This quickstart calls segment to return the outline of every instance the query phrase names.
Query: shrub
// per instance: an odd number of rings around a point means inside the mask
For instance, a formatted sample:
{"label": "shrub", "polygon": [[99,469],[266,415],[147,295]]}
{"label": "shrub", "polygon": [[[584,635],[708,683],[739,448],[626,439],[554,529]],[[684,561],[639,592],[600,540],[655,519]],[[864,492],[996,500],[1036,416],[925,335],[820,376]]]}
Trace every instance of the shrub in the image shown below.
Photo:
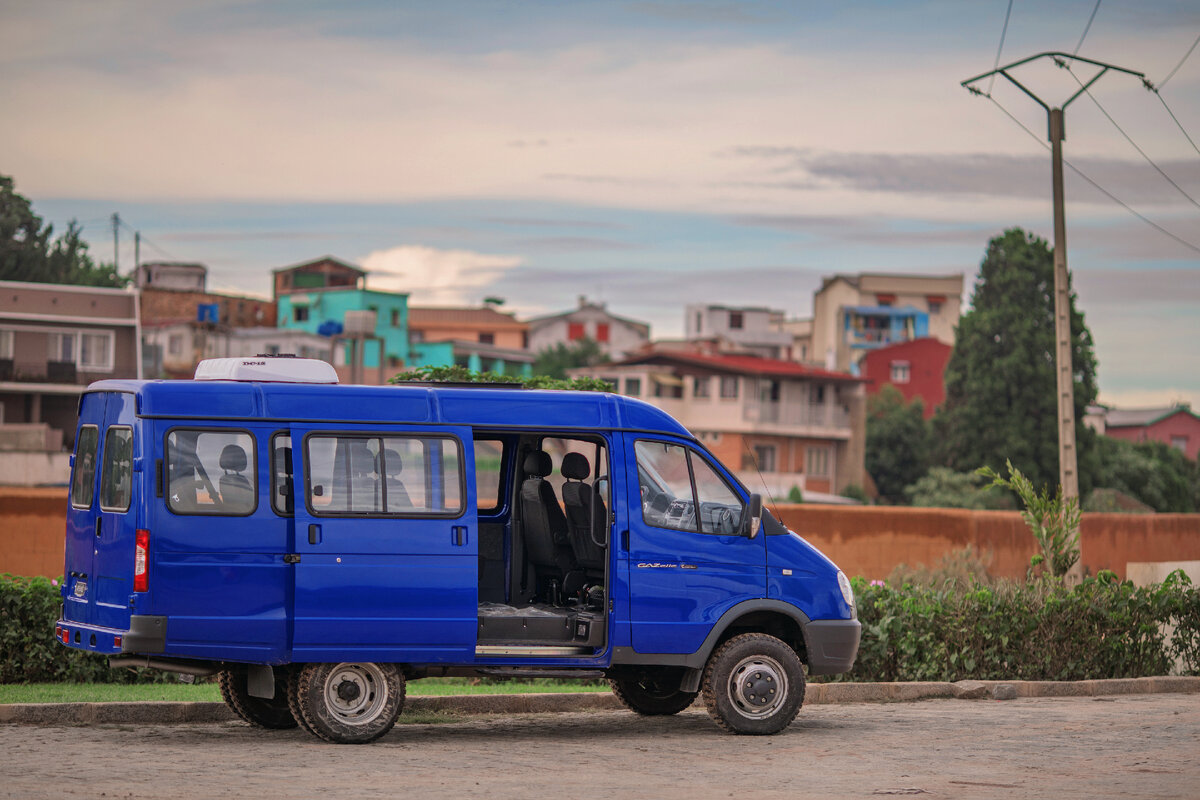
{"label": "shrub", "polygon": [[110,669],[104,656],[67,647],[55,641],[54,632],[62,601],[57,582],[41,577],[23,578],[4,573],[0,576],[0,683],[68,682],[94,683],[164,682],[175,679],[171,674],[150,670]]}
{"label": "shrub", "polygon": [[559,378],[543,375],[526,376],[516,375],[505,375],[487,371],[479,372],[458,365],[433,367],[429,366],[420,367],[394,376],[388,382],[392,384],[400,384],[412,382],[429,383],[481,383],[520,384],[529,389],[541,389],[610,392],[614,389],[607,381],[592,377]]}
{"label": "shrub", "polygon": [[[1138,588],[1106,571],[1071,588],[1048,576],[1022,583],[944,582],[941,586],[907,584],[897,587],[857,578],[853,581],[863,633],[857,663],[848,679],[865,681],[956,680],[968,679],[1073,680],[1166,675],[1177,658],[1185,674],[1200,674],[1200,589],[1193,587],[1185,574],[1178,570],[1160,585]],[[1166,642],[1165,625],[1177,625],[1172,641]]]}

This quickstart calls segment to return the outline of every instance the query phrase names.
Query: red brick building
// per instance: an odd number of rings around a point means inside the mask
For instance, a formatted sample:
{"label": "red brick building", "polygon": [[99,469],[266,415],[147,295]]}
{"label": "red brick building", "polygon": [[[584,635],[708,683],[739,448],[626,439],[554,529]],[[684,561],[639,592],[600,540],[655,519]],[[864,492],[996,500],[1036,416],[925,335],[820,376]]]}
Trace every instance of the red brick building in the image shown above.
{"label": "red brick building", "polygon": [[868,352],[860,364],[861,374],[867,381],[867,394],[877,394],[887,383],[895,386],[909,403],[918,397],[923,401],[925,419],[931,418],[935,410],[945,399],[944,373],[952,351],[952,346],[933,338],[921,338],[884,347]]}
{"label": "red brick building", "polygon": [[1180,450],[1194,461],[1200,453],[1200,417],[1185,404],[1171,407],[1136,409],[1108,409],[1104,411],[1101,432],[1110,437],[1136,442],[1159,441]]}

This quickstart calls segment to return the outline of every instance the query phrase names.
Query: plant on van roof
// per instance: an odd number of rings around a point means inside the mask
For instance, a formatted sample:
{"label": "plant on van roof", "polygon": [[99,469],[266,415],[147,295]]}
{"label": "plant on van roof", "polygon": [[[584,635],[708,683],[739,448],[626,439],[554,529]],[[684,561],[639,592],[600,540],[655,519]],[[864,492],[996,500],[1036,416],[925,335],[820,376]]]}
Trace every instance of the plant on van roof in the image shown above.
{"label": "plant on van roof", "polygon": [[529,376],[507,375],[486,371],[475,371],[459,365],[450,366],[422,366],[396,375],[389,379],[389,383],[396,384],[413,382],[432,383],[441,383],[522,384],[525,388],[539,389],[610,392],[614,388],[607,381],[590,377],[580,377],[569,379],[562,379],[541,375]]}

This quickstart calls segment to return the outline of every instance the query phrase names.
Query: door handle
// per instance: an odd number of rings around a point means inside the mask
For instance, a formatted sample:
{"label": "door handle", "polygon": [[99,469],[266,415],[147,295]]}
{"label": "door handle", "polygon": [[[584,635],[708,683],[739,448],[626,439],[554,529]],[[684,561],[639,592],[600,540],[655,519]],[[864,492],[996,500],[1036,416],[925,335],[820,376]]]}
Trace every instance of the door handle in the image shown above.
{"label": "door handle", "polygon": [[454,526],[451,531],[452,545],[455,546],[463,546],[467,544],[468,538],[468,529],[464,526]]}
{"label": "door handle", "polygon": [[97,516],[95,523],[95,537],[100,539],[102,531],[102,516]]}
{"label": "door handle", "polygon": [[308,527],[308,543],[311,545],[318,545],[321,541],[321,529],[319,524],[311,523]]}

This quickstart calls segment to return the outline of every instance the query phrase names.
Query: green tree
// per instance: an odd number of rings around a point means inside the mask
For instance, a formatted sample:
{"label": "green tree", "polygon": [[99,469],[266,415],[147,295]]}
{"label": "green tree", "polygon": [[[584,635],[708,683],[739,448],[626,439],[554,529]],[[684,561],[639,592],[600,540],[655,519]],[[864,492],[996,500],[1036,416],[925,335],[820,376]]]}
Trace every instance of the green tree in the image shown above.
{"label": "green tree", "polygon": [[94,262],[88,253],[88,244],[81,239],[82,228],[72,219],[65,233],[52,240],[53,227],[34,214],[29,200],[15,191],[15,184],[11,177],[0,175],[0,280],[72,284],[113,287],[125,286],[129,279],[119,275],[114,265]]}
{"label": "green tree", "polygon": [[899,390],[891,384],[886,384],[879,393],[869,396],[867,403],[865,465],[884,501],[892,503],[904,503],[904,489],[918,480],[929,468],[930,430],[923,414],[923,404],[919,398],[908,404]]}
{"label": "green tree", "polygon": [[1100,488],[1117,490],[1138,499],[1158,512],[1193,513],[1200,509],[1200,464],[1189,459],[1184,453],[1161,442],[1151,441],[1137,443],[1101,436],[1097,443],[1098,458],[1101,465],[1095,484]]}
{"label": "green tree", "polygon": [[534,374],[560,379],[566,379],[568,369],[600,365],[610,360],[597,342],[588,337],[584,338],[570,344],[559,342],[555,346],[544,349],[537,354],[533,368]]}
{"label": "green tree", "polygon": [[[1034,487],[1059,485],[1056,396],[1053,252],[1044,240],[1015,227],[990,241],[974,289],[971,309],[962,317],[957,328],[955,346],[946,370],[946,401],[933,421],[938,462],[958,471],[972,471],[983,466],[999,468],[1008,460],[1024,465]],[[1079,481],[1081,494],[1089,492],[1099,467],[1092,431],[1082,424],[1085,408],[1097,397],[1096,368],[1092,337],[1070,293],[1070,321]]]}
{"label": "green tree", "polygon": [[945,467],[932,467],[928,472],[904,490],[905,495],[913,506],[921,507],[981,509],[1015,509],[1015,503],[1010,495],[998,489],[982,485],[982,478],[974,473],[957,472]]}

